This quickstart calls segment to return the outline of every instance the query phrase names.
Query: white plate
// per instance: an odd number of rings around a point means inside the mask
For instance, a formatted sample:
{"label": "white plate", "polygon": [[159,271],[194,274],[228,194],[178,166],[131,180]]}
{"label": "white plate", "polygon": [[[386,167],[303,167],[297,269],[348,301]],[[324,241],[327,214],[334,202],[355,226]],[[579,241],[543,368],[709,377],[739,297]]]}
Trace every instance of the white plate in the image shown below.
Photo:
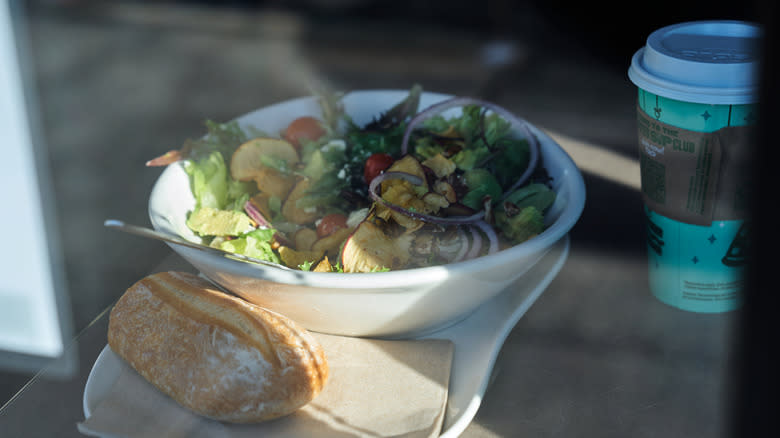
{"label": "white plate", "polygon": [[[522,284],[515,284],[480,307],[465,319],[445,329],[423,336],[434,339],[450,339],[456,344],[448,397],[447,408],[441,438],[455,438],[465,430],[476,414],[489,383],[496,359],[506,338],[520,319],[552,281],[565,263],[569,250],[569,238],[566,234],[522,279]],[[86,384],[83,400],[84,413],[87,418],[107,393],[122,371],[122,367],[128,366],[106,346],[95,361]]]}

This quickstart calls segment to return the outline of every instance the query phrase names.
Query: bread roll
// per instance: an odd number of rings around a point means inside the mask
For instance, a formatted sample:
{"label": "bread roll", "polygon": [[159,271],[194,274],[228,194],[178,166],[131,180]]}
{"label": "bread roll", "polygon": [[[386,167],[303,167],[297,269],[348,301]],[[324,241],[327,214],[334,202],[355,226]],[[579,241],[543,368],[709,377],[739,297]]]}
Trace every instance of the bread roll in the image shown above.
{"label": "bread roll", "polygon": [[328,365],[322,348],[308,332],[287,318],[220,291],[201,277],[181,272],[164,272],[148,276],[130,287],[111,311],[107,339],[112,350],[127,362],[147,380],[181,405],[203,416],[221,421],[241,423],[258,422],[286,415],[308,403],[321,391],[328,377]]}

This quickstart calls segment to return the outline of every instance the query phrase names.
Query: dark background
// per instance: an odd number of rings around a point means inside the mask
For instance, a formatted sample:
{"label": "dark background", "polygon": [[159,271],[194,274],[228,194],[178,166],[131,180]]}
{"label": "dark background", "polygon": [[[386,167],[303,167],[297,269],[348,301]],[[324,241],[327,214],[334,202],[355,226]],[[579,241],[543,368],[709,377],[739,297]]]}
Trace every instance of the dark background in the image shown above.
{"label": "dark background", "polygon": [[[763,1],[685,0],[674,1],[666,0],[647,2],[594,2],[567,0],[518,0],[457,1],[439,0],[425,1],[403,0],[286,0],[254,1],[242,0],[224,1],[191,0],[179,2],[204,5],[217,8],[253,9],[270,7],[295,10],[321,20],[394,20],[410,26],[434,26],[503,37],[534,32],[534,27],[560,35],[573,44],[580,45],[607,63],[621,69],[625,68],[626,61],[640,47],[651,32],[666,25],[685,21],[719,19],[762,21]],[[529,15],[537,24],[529,23]]]}

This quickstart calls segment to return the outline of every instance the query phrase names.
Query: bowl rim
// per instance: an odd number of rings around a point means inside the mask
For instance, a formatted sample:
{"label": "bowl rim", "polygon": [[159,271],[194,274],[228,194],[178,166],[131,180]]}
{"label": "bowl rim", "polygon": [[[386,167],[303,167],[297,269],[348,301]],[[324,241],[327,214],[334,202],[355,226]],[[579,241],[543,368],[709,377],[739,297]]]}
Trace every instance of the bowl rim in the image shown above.
{"label": "bowl rim", "polygon": [[[522,243],[500,251],[473,259],[449,264],[373,273],[325,273],[282,269],[248,263],[199,252],[173,244],[168,244],[174,251],[190,253],[199,261],[207,261],[214,270],[286,284],[313,285],[323,288],[342,288],[346,289],[375,288],[377,283],[398,287],[403,287],[436,282],[447,278],[456,272],[460,275],[483,271],[487,268],[534,256],[540,257],[569,231],[579,219],[584,209],[586,194],[583,176],[570,155],[554,139],[529,122],[530,131],[537,137],[541,148],[558,155],[559,161],[563,162],[560,178],[566,183],[560,186],[568,188],[568,199],[559,217],[540,234]],[[255,117],[258,112],[272,111],[283,106],[316,102],[316,96],[303,96],[271,104],[254,110],[233,119],[241,124]],[[160,190],[161,179],[177,167],[183,172],[183,164],[178,162],[166,167],[154,183],[148,202],[148,211],[153,228],[162,231],[153,214],[153,203]],[[371,95],[396,94],[405,96],[409,90],[385,89],[355,90],[345,93],[343,100],[372,97]],[[444,100],[452,95],[423,91],[422,97],[432,101]],[[183,257],[196,266],[188,257]]]}

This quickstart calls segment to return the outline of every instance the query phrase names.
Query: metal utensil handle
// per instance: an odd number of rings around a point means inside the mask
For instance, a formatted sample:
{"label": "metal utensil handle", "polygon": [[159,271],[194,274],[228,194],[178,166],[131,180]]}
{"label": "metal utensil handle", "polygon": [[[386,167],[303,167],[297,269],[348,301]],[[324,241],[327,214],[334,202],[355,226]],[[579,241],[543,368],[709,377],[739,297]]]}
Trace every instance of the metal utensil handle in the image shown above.
{"label": "metal utensil handle", "polygon": [[125,223],[124,221],[113,219],[104,220],[104,226],[144,237],[160,240],[174,244],[208,252],[213,254],[232,259],[277,268],[290,269],[282,265],[248,256],[225,251],[212,247],[188,241],[180,237],[161,232],[148,228]]}

